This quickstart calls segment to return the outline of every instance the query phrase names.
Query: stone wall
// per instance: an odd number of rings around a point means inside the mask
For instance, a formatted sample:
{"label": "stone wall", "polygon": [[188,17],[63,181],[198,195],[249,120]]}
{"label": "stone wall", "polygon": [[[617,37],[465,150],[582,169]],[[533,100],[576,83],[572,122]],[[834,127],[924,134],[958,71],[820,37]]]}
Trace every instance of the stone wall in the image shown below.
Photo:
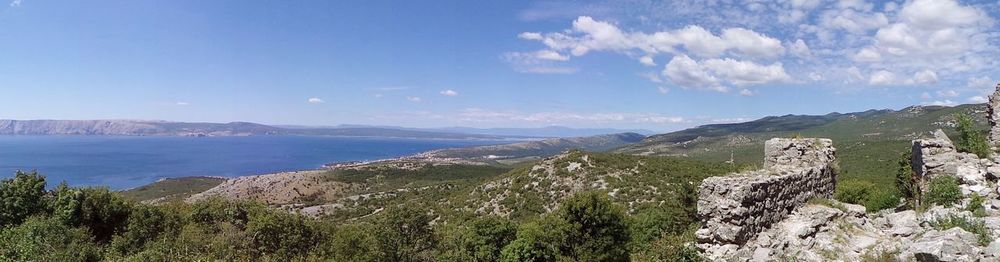
{"label": "stone wall", "polygon": [[705,225],[696,234],[700,247],[711,253],[727,253],[723,250],[710,249],[729,249],[734,250],[774,224],[779,222],[810,199],[816,197],[830,197],[835,189],[837,171],[835,150],[830,139],[785,139],[775,138],[765,142],[765,168],[761,170],[705,179],[699,189],[698,213]]}
{"label": "stone wall", "polygon": [[994,189],[988,186],[988,180],[995,180],[1000,173],[1000,167],[991,159],[980,159],[975,154],[958,152],[952,142],[942,130],[935,130],[932,138],[912,140],[911,162],[918,188],[922,193],[928,190],[927,183],[932,179],[939,176],[951,176],[959,178],[964,195],[975,193],[981,196],[994,195]]}

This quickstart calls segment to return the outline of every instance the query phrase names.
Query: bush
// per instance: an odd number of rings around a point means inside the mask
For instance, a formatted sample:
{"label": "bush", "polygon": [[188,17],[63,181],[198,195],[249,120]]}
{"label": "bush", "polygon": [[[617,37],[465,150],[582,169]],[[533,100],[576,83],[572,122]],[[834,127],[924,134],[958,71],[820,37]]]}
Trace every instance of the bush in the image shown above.
{"label": "bush", "polygon": [[920,191],[917,187],[915,175],[911,165],[912,151],[906,150],[897,162],[898,168],[896,173],[895,182],[897,190],[903,198],[907,199],[907,203],[912,209],[919,198]]}
{"label": "bush", "polygon": [[264,256],[273,255],[277,258],[282,258],[286,259],[301,254],[306,254],[311,250],[314,244],[318,239],[317,234],[312,226],[300,215],[287,213],[280,211],[270,211],[268,212],[260,212],[253,216],[247,224],[246,233],[252,237],[253,246],[255,251]]}
{"label": "bush", "polygon": [[834,194],[834,198],[844,203],[857,204],[865,206],[868,212],[873,212],[896,207],[899,203],[899,198],[892,192],[883,188],[879,188],[873,183],[867,181],[855,180],[843,180],[838,184]]}
{"label": "bush", "polygon": [[501,250],[516,238],[517,230],[516,226],[512,221],[497,217],[490,216],[471,220],[467,228],[456,228],[450,231],[446,235],[442,248],[444,250],[438,260],[453,261],[499,261]]}
{"label": "bush", "polygon": [[109,191],[107,188],[86,188],[81,191],[81,198],[78,212],[73,212],[78,215],[70,219],[78,226],[84,226],[88,228],[98,243],[108,243],[114,235],[123,232],[126,228],[131,208],[131,204],[127,202],[121,194]]}
{"label": "bush", "polygon": [[606,194],[598,192],[591,192],[578,194],[568,199],[563,203],[558,211],[557,216],[567,224],[566,241],[561,250],[563,254],[577,261],[629,261],[628,244],[631,238],[625,222],[625,212],[609,200]]}
{"label": "bush", "polygon": [[955,114],[956,126],[956,130],[959,134],[959,138],[956,145],[957,149],[961,152],[973,153],[982,158],[987,158],[991,153],[990,147],[984,130],[979,130],[975,129],[973,120],[968,114]]}
{"label": "bush", "polygon": [[555,261],[560,254],[560,246],[563,246],[566,238],[563,232],[565,232],[566,223],[553,216],[550,216],[538,221],[525,223],[518,230],[516,239],[502,249],[500,261],[510,262],[533,261]]}
{"label": "bush", "polygon": [[33,217],[27,220],[18,226],[0,231],[0,261],[97,261],[101,260],[99,247],[95,246],[85,230],[72,228],[64,224],[59,219]]}
{"label": "bush", "polygon": [[944,175],[932,178],[928,184],[928,191],[925,196],[925,203],[930,204],[936,204],[949,207],[957,203],[962,196],[957,178],[951,176]]}
{"label": "bush", "polygon": [[662,236],[668,234],[676,235],[685,232],[691,224],[696,221],[691,220],[686,211],[680,208],[668,207],[646,209],[632,216],[628,220],[629,230],[632,237],[631,244],[633,252],[645,249],[656,240]]}
{"label": "bush", "polygon": [[656,260],[661,261],[692,262],[707,262],[709,260],[701,256],[701,252],[692,245],[695,241],[693,233],[695,228],[687,232],[679,234],[665,234],[663,237],[652,243],[652,253]]}
{"label": "bush", "polygon": [[388,261],[418,261],[429,260],[429,253],[436,245],[436,239],[433,229],[429,223],[434,219],[422,209],[403,205],[398,207],[391,207],[377,218],[375,236],[379,249],[384,256],[379,260]]}
{"label": "bush", "polygon": [[333,261],[354,261],[358,262],[369,261],[377,261],[380,256],[375,237],[372,233],[375,229],[371,225],[365,224],[355,224],[353,225],[345,225],[338,228],[326,243],[323,256],[329,258]]}
{"label": "bush", "polygon": [[127,255],[145,249],[146,244],[152,242],[162,235],[173,234],[177,232],[168,232],[179,230],[180,224],[179,218],[172,214],[168,214],[162,209],[158,207],[141,204],[133,207],[128,217],[126,227],[124,233],[114,237],[111,243],[111,249],[121,255]]}
{"label": "bush", "polygon": [[8,179],[0,180],[0,228],[9,225],[15,225],[19,224],[32,215],[46,212],[46,206],[43,197],[45,193],[45,178],[35,172],[27,173],[17,171],[14,178]]}
{"label": "bush", "polygon": [[978,194],[973,193],[968,204],[965,209],[968,211],[972,212],[975,216],[979,217],[983,217],[987,215],[985,207],[982,205],[986,202],[986,198]]}
{"label": "bush", "polygon": [[989,244],[993,239],[989,228],[986,227],[984,221],[977,219],[954,215],[950,215],[945,217],[939,217],[932,221],[930,221],[930,225],[937,230],[945,230],[958,227],[966,231],[977,235],[979,244],[985,246]]}

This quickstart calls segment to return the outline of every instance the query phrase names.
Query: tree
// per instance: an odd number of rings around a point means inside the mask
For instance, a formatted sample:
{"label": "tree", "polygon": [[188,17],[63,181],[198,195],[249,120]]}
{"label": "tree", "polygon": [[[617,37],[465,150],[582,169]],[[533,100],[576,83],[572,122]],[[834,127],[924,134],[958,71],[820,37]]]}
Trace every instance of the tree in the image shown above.
{"label": "tree", "polygon": [[255,214],[247,225],[246,231],[251,237],[256,251],[263,255],[274,255],[279,258],[285,258],[292,257],[298,254],[304,254],[310,251],[317,240],[317,234],[312,226],[308,224],[301,215],[293,214],[277,211],[268,211]]}
{"label": "tree", "polygon": [[46,206],[43,198],[45,193],[45,178],[36,172],[25,173],[17,170],[14,178],[8,179],[0,180],[0,227],[11,225],[17,225],[21,223],[31,215],[45,212]]}
{"label": "tree", "polygon": [[499,261],[502,249],[516,238],[517,230],[516,225],[510,220],[492,216],[473,219],[467,228],[459,228],[446,232],[445,236],[445,240],[442,245],[443,253],[438,259],[453,261]]}
{"label": "tree", "polygon": [[86,226],[94,237],[99,243],[108,243],[114,235],[122,232],[126,229],[131,208],[131,204],[125,200],[121,194],[109,191],[107,188],[87,188],[82,190],[81,202],[79,207],[78,216],[71,219],[77,223],[77,226]]}
{"label": "tree", "polygon": [[384,256],[381,260],[390,261],[419,261],[430,260],[428,252],[436,246],[436,239],[430,223],[433,218],[419,208],[403,205],[398,207],[390,207],[377,219],[375,237],[379,247]]}
{"label": "tree", "polygon": [[71,228],[57,219],[50,218],[32,217],[15,227],[4,229],[0,233],[0,261],[101,261],[100,248],[93,244],[86,230]]}
{"label": "tree", "polygon": [[531,262],[556,261],[560,254],[560,247],[566,243],[565,235],[567,224],[555,216],[548,216],[540,220],[526,223],[518,229],[517,238],[501,250],[500,261],[509,262]]}
{"label": "tree", "polygon": [[376,229],[368,224],[351,224],[340,226],[326,242],[323,256],[330,258],[333,261],[350,261],[359,262],[376,261],[380,256],[375,237],[373,233]]}
{"label": "tree", "polygon": [[561,249],[563,254],[578,261],[629,261],[628,244],[631,238],[628,228],[625,222],[625,213],[621,208],[613,204],[606,194],[595,192],[577,194],[564,202],[557,213],[558,217],[567,223],[566,240]]}
{"label": "tree", "polygon": [[911,208],[918,205],[920,191],[917,187],[916,181],[916,177],[911,165],[911,161],[912,151],[904,151],[899,160],[897,161],[898,167],[895,179],[895,183],[898,191],[907,201]]}
{"label": "tree", "polygon": [[968,114],[955,114],[956,126],[956,130],[959,134],[959,139],[956,146],[959,151],[975,154],[981,158],[987,158],[992,153],[984,131],[975,129],[973,120]]}

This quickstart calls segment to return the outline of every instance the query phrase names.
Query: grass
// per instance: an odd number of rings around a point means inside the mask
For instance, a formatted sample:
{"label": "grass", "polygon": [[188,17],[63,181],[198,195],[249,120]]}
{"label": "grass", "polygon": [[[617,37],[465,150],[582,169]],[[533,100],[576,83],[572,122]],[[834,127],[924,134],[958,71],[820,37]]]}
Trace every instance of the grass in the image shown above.
{"label": "grass", "polygon": [[985,225],[984,221],[980,219],[964,217],[952,214],[947,216],[939,217],[932,221],[930,221],[930,225],[937,230],[946,230],[957,227],[976,235],[978,239],[978,243],[983,246],[987,245],[994,239],[989,230]]}
{"label": "grass", "polygon": [[143,201],[164,198],[168,201],[179,200],[186,198],[194,194],[202,192],[218,185],[226,180],[222,178],[206,177],[183,177],[179,178],[172,178],[166,179],[150,184],[135,188],[122,191],[123,196],[136,201]]}

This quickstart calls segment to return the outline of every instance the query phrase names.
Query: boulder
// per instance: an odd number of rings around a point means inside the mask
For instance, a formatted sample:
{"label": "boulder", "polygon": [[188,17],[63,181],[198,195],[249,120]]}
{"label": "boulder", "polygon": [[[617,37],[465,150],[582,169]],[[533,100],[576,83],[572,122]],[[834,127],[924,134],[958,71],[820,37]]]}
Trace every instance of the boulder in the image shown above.
{"label": "boulder", "polygon": [[913,258],[917,261],[925,262],[938,261],[977,261],[980,257],[980,249],[977,240],[977,236],[973,234],[956,227],[943,231],[932,230],[921,236],[909,247],[909,253],[913,253]]}
{"label": "boulder", "polygon": [[912,235],[920,230],[920,224],[918,220],[916,212],[912,210],[909,210],[900,212],[888,214],[885,216],[888,220],[889,228],[888,232],[893,236],[908,236]]}

